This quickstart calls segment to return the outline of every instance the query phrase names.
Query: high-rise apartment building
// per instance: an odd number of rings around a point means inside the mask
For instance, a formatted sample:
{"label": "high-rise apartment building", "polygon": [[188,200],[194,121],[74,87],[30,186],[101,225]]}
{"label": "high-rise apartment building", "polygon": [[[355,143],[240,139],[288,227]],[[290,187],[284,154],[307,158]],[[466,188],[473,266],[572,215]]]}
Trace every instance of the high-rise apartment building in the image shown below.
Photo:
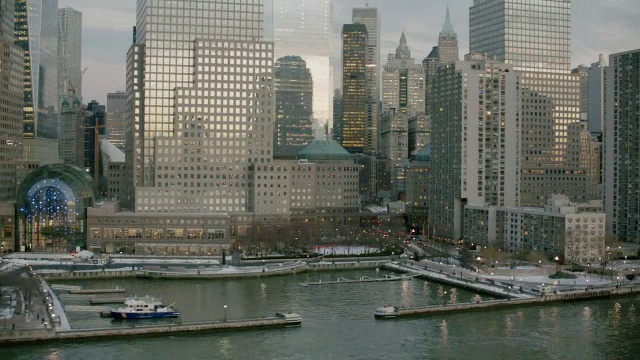
{"label": "high-rise apartment building", "polygon": [[59,106],[58,89],[58,0],[15,0],[15,43],[24,50],[24,103],[23,108],[24,124],[23,131],[25,138],[32,138],[57,139],[58,113]]}
{"label": "high-rise apartment building", "polygon": [[304,60],[298,56],[284,56],[275,61],[275,92],[276,114],[274,130],[274,156],[294,157],[301,150],[313,141],[312,116],[313,94],[313,80],[312,75]]}
{"label": "high-rise apartment building", "polygon": [[445,22],[439,35],[438,44],[438,60],[440,64],[453,63],[459,59],[459,53],[457,36],[450,18],[449,8],[447,6]]}
{"label": "high-rise apartment building", "polygon": [[638,131],[640,124],[640,49],[610,55],[607,76],[605,143],[605,210],[607,217],[607,235],[617,235],[619,240],[636,243],[640,243],[640,176],[638,162],[640,155],[640,137]]}
{"label": "high-rise apartment building", "polygon": [[438,107],[432,110],[431,163],[429,190],[429,222],[436,235],[456,239],[462,238],[463,215],[465,206],[517,206],[519,202],[520,142],[519,134],[521,105],[519,78],[512,65],[486,59],[480,54],[470,54],[462,61],[440,67],[434,82],[433,97]]}
{"label": "high-rise apartment building", "polygon": [[379,150],[379,120],[380,116],[379,112],[380,90],[380,71],[381,37],[380,33],[381,29],[379,14],[376,8],[365,8],[353,8],[352,21],[355,24],[362,24],[366,26],[367,33],[365,59],[366,103],[365,144],[364,152],[371,154],[377,154]]}
{"label": "high-rise apartment building", "polygon": [[125,144],[127,127],[132,124],[126,119],[128,119],[126,110],[127,106],[126,102],[127,98],[127,94],[121,90],[116,92],[107,94],[107,105],[106,109],[107,113],[106,130],[106,137],[108,141],[122,151],[125,151]]}
{"label": "high-rise apartment building", "polygon": [[331,58],[332,32],[332,0],[273,0],[274,39],[275,53],[276,58],[292,55],[298,55],[304,59],[313,79],[313,117],[317,119],[322,123],[329,123],[332,118],[332,100],[331,96],[333,89],[333,66]]}
{"label": "high-rise apartment building", "polygon": [[[523,132],[522,147],[521,206],[543,206],[549,194],[559,193],[561,189],[569,189],[565,195],[576,200],[582,196],[582,190],[600,179],[587,176],[584,168],[573,169],[569,165],[569,126],[580,121],[579,100],[579,77],[570,73],[570,0],[553,0],[533,3],[526,0],[475,0],[470,9],[470,51],[480,53],[512,65],[521,75],[521,87],[529,94],[522,97],[533,96],[544,100],[543,109],[534,100],[529,110],[523,112],[522,122],[523,130],[529,126],[528,133]],[[550,131],[554,132],[551,137],[541,135]],[[595,199],[598,194],[591,194]],[[540,183],[547,184],[541,188]]]}
{"label": "high-rise apartment building", "polygon": [[[58,95],[59,99],[66,97],[71,92],[73,96],[82,97],[82,72],[81,68],[82,64],[81,50],[82,30],[82,12],[69,7],[58,9],[58,29],[59,33],[58,42]],[[69,101],[73,101],[72,97]]]}
{"label": "high-rise apartment building", "polygon": [[23,158],[23,117],[24,63],[22,50],[14,44],[14,31],[15,1],[2,1],[0,5],[0,72],[2,76],[0,80],[0,129],[0,201],[15,201],[17,169],[17,162]]}
{"label": "high-rise apartment building", "polygon": [[343,104],[342,145],[346,150],[352,153],[365,153],[367,149],[367,117],[368,111],[367,68],[366,56],[367,52],[367,27],[362,24],[344,24],[342,32],[342,45],[343,75],[342,79],[343,85]]}

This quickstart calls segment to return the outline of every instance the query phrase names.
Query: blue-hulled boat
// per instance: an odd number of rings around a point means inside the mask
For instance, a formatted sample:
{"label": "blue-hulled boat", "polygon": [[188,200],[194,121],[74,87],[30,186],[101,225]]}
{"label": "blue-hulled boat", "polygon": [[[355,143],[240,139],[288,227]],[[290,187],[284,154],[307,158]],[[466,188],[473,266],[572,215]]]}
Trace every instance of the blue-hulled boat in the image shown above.
{"label": "blue-hulled boat", "polygon": [[136,319],[159,318],[175,318],[180,316],[179,311],[173,308],[173,304],[166,306],[157,298],[147,296],[143,297],[138,297],[128,298],[124,303],[123,307],[116,308],[111,310],[111,316],[115,319]]}

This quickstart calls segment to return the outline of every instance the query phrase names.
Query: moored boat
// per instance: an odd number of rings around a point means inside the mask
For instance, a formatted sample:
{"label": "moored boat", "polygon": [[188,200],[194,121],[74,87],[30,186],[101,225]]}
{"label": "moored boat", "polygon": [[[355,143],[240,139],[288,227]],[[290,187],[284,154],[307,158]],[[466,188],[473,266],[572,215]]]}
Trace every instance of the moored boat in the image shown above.
{"label": "moored boat", "polygon": [[374,313],[375,317],[376,318],[380,319],[393,318],[397,317],[397,310],[398,310],[395,306],[385,305],[385,306],[377,308],[376,309]]}
{"label": "moored boat", "polygon": [[179,311],[173,308],[173,304],[169,305],[163,305],[161,301],[157,298],[146,296],[144,297],[135,297],[126,299],[123,307],[115,308],[111,310],[111,316],[116,319],[134,319],[157,318],[174,318],[180,315]]}

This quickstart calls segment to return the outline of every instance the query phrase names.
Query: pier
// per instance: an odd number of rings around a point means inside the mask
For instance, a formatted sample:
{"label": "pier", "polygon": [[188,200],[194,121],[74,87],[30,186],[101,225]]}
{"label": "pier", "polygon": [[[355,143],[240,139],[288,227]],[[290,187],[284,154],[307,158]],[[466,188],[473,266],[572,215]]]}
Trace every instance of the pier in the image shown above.
{"label": "pier", "polygon": [[251,330],[274,328],[284,328],[300,326],[302,322],[302,316],[292,313],[279,313],[274,316],[257,319],[234,320],[206,322],[182,323],[175,323],[163,325],[145,325],[137,321],[131,321],[131,327],[71,330],[45,330],[0,332],[0,344],[10,344],[46,341],[65,341],[87,339],[120,338],[124,337],[129,338],[136,336],[153,336],[218,331],[228,331]]}
{"label": "pier", "polygon": [[89,300],[91,305],[114,304],[122,304],[125,302],[127,298],[94,298]]}
{"label": "pier", "polygon": [[[478,283],[469,281],[465,287],[478,292],[500,294],[506,291],[507,299],[448,304],[444,303],[420,307],[402,307],[385,305],[376,309],[374,313],[375,318],[382,319],[412,317],[497,309],[509,308],[520,306],[537,306],[569,301],[582,301],[614,297],[630,296],[640,294],[640,282],[631,282],[614,284],[581,290],[557,291],[543,290],[540,295],[534,295],[513,291],[502,290],[502,286]],[[423,276],[437,281],[461,287],[463,287],[455,282],[459,281],[437,273],[423,274]],[[391,269],[406,268],[406,265],[390,264]],[[492,290],[486,287],[495,286]]]}
{"label": "pier", "polygon": [[303,283],[299,283],[299,285],[305,287],[321,285],[349,284],[355,283],[376,282],[400,281],[403,280],[410,280],[416,277],[420,276],[420,274],[411,274],[407,275],[397,276],[386,275],[382,278],[374,278],[363,276],[358,279],[339,278],[335,281],[323,281]]}

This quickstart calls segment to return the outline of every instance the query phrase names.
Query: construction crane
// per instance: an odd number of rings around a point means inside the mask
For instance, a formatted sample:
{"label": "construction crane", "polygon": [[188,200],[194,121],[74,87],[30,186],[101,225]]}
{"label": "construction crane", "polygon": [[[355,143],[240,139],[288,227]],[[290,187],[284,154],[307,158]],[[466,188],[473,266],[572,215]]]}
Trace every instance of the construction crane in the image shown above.
{"label": "construction crane", "polygon": [[[76,86],[75,88],[70,80],[67,80],[68,86],[68,91],[70,94],[71,95],[75,97],[76,91]],[[88,67],[85,67],[82,72],[80,78],[80,83],[82,83],[82,80],[85,74],[88,69]]]}

